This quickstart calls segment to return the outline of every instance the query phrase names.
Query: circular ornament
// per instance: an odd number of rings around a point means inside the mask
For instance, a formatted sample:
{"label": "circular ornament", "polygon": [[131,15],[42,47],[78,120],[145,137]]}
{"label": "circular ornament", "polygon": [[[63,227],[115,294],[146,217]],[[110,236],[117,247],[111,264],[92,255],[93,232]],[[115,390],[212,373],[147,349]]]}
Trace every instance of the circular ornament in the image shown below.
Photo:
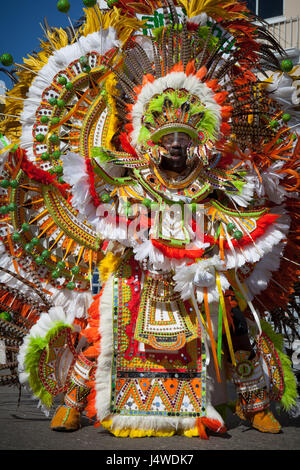
{"label": "circular ornament", "polygon": [[282,120],[285,122],[287,122],[291,119],[291,115],[288,113],[284,113],[282,116]]}
{"label": "circular ornament", "polygon": [[16,242],[20,240],[21,239],[21,235],[17,232],[15,232],[14,234],[13,232],[12,239],[12,240]]}
{"label": "circular ornament", "polygon": [[231,222],[227,224],[227,230],[230,234],[231,233],[235,230],[235,226],[234,223]]}
{"label": "circular ornament", "polygon": [[68,12],[70,8],[70,4],[68,0],[59,0],[57,4],[57,8],[60,12],[64,13],[68,13]]}
{"label": "circular ornament", "polygon": [[95,6],[97,4],[97,0],[83,0],[84,5],[89,8]]}
{"label": "circular ornament", "polygon": [[11,321],[12,319],[12,317],[10,313],[5,311],[3,312],[1,312],[0,315],[0,319],[6,320],[7,321]]}
{"label": "circular ornament", "polygon": [[247,360],[243,360],[243,361],[238,363],[236,367],[236,371],[237,375],[243,378],[247,378],[251,376],[253,372],[254,368],[254,367],[251,361]]}
{"label": "circular ornament", "polygon": [[237,240],[240,240],[243,236],[243,232],[239,230],[235,231],[233,234],[233,238]]}
{"label": "circular ornament", "polygon": [[293,62],[289,59],[285,59],[281,61],[281,70],[284,72],[290,72],[293,68]]}
{"label": "circular ornament", "polygon": [[5,179],[1,181],[0,186],[5,189],[9,187],[10,185],[10,184],[9,180]]}
{"label": "circular ornament", "polygon": [[198,142],[202,145],[203,145],[208,141],[209,137],[208,132],[204,129],[203,129],[198,132],[198,137],[200,142]]}
{"label": "circular ornament", "polygon": [[3,53],[5,54],[2,54],[1,59],[0,57],[1,64],[8,67],[12,65],[14,61],[14,60],[11,54],[7,53]]}

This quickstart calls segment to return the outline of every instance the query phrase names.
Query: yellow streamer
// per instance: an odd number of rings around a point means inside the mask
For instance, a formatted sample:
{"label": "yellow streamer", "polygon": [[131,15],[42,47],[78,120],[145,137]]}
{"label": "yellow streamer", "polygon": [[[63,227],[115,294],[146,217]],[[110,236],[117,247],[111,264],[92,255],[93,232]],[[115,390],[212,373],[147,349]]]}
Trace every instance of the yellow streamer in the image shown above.
{"label": "yellow streamer", "polygon": [[208,325],[209,334],[211,342],[211,347],[213,355],[214,362],[217,379],[219,383],[222,383],[221,379],[220,374],[218,363],[216,348],[215,340],[214,340],[211,321],[209,308],[207,291],[207,287],[203,287],[204,302],[206,317]]}
{"label": "yellow streamer", "polygon": [[1,155],[7,151],[11,150],[15,145],[15,143],[13,143],[11,144],[6,146],[2,149],[0,151],[0,155]]}
{"label": "yellow streamer", "polygon": [[226,308],[223,294],[220,279],[219,273],[216,271],[216,280],[217,286],[219,293],[220,298],[220,302],[223,313],[223,320],[229,351],[232,363],[235,367],[236,363],[235,356],[234,354],[231,337],[228,322]]}

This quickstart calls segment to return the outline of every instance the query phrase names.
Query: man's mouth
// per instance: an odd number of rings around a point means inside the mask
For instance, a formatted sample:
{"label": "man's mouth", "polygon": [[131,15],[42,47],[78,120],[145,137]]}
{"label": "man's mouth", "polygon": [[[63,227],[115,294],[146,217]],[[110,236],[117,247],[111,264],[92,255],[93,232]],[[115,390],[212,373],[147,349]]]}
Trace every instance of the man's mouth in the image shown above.
{"label": "man's mouth", "polygon": [[181,158],[183,157],[182,152],[178,151],[179,152],[175,151],[172,151],[174,152],[170,152],[168,156],[168,158],[172,159],[176,159],[176,160]]}

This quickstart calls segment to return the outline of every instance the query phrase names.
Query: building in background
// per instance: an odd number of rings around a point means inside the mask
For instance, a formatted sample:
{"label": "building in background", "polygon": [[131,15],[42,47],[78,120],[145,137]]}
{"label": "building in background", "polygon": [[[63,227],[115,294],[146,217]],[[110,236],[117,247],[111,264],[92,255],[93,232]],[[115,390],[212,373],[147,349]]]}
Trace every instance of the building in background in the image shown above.
{"label": "building in background", "polygon": [[270,31],[279,42],[295,65],[300,64],[300,0],[247,0],[246,3],[248,8],[262,18],[268,23]]}

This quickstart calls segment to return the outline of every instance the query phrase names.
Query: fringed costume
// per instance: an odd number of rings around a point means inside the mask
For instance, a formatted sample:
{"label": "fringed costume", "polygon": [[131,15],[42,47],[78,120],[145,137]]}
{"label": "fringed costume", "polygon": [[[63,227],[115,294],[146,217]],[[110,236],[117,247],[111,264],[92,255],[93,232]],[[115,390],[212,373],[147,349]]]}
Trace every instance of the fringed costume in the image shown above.
{"label": "fringed costume", "polygon": [[[295,299],[299,269],[299,145],[296,125],[300,115],[294,68],[262,23],[237,1],[144,0],[134,3],[114,0],[105,11],[95,5],[85,10],[84,20],[76,26],[76,36],[61,29],[47,28],[39,51],[18,66],[17,81],[6,97],[5,118],[1,123],[0,154],[1,189],[0,332],[1,368],[9,371],[0,377],[1,383],[28,386],[48,414],[57,397],[63,395],[63,402],[52,419],[53,430],[73,430],[79,428],[82,411],[118,437],[169,436],[176,434],[207,439],[207,429],[221,434],[227,428],[220,411],[228,402],[227,383],[232,380],[236,387],[236,413],[262,432],[279,432],[280,425],[269,410],[271,400],[280,403],[286,410],[296,405],[297,385],[282,339],[297,339],[297,307]],[[165,167],[176,134],[185,142],[185,167],[174,172]],[[172,160],[179,161],[180,147]]]}

